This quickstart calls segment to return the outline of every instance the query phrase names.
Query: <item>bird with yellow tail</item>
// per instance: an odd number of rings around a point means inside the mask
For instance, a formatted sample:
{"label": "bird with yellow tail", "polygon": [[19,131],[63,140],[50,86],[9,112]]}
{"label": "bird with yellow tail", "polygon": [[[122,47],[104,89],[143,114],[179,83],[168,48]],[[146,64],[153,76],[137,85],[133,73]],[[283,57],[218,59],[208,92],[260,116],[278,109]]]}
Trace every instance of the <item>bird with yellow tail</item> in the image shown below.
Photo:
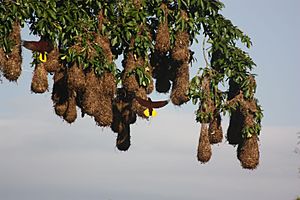
{"label": "bird with yellow tail", "polygon": [[44,37],[40,37],[42,38],[38,41],[22,41],[22,46],[23,46],[28,49],[35,52],[39,52],[39,60],[42,62],[46,62],[47,60],[47,53],[50,53],[54,48],[54,46],[52,42],[48,39]]}
{"label": "bird with yellow tail", "polygon": [[157,101],[152,101],[151,98],[147,97],[149,98],[146,100],[141,98],[137,96],[135,97],[139,104],[147,108],[144,112],[144,115],[147,117],[151,117],[151,116],[153,117],[157,115],[157,113],[155,109],[153,108],[159,108],[163,107],[168,104],[169,100]]}

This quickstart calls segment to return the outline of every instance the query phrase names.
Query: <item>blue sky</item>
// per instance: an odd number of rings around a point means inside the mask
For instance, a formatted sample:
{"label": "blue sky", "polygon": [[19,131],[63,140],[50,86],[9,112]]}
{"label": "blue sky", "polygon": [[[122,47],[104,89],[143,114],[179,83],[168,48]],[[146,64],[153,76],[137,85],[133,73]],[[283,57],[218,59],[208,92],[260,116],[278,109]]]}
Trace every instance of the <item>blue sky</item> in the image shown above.
{"label": "blue sky", "polygon": [[[116,135],[109,130],[97,127],[92,119],[88,117],[78,120],[72,125],[67,124],[54,114],[50,92],[41,95],[31,94],[30,87],[32,72],[30,65],[31,54],[28,50],[23,50],[23,73],[17,84],[4,81],[0,85],[0,200],[82,200],[135,200],[170,199],[174,200],[219,199],[295,199],[300,193],[300,174],[297,170],[300,166],[300,155],[293,152],[297,146],[297,132],[300,132],[300,107],[299,80],[300,30],[299,0],[280,1],[251,1],[225,0],[224,3],[226,7],[222,13],[252,38],[253,46],[249,52],[258,66],[255,70],[257,77],[257,96],[264,109],[263,127],[260,138],[261,159],[258,169],[251,171],[241,169],[239,162],[236,158],[236,150],[224,140],[222,144],[213,146],[213,153],[211,161],[204,165],[197,162],[196,153],[199,134],[199,124],[195,123],[193,111],[195,107],[189,104],[181,107],[168,106],[160,110],[157,117],[149,121],[140,121],[131,127],[132,145],[128,152],[119,152],[115,147]],[[224,133],[228,124],[226,117],[223,123]],[[33,38],[24,33],[23,39]],[[200,61],[193,66],[202,65]],[[195,51],[200,57],[202,52]]]}

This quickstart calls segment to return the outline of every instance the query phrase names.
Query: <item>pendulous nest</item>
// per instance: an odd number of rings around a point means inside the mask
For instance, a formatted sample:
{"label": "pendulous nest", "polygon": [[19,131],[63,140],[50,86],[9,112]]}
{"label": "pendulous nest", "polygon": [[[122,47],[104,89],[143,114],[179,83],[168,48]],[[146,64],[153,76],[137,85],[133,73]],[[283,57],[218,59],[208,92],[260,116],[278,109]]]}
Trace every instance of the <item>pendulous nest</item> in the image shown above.
{"label": "pendulous nest", "polygon": [[75,63],[69,68],[68,67],[67,74],[67,79],[68,87],[70,90],[79,91],[84,91],[86,87],[86,81],[85,74],[82,68],[82,67]]}
{"label": "pendulous nest", "polygon": [[259,152],[258,139],[257,135],[252,135],[252,137],[248,138],[245,139],[242,144],[239,145],[237,150],[238,158],[240,161],[243,168],[248,169],[254,169],[258,166],[259,162]]}
{"label": "pendulous nest", "polygon": [[218,115],[210,122],[208,131],[209,133],[209,140],[211,144],[216,144],[222,142],[223,137],[223,133],[221,123],[221,118],[220,114],[216,114]]}
{"label": "pendulous nest", "polygon": [[35,93],[43,93],[47,91],[48,89],[48,76],[47,78],[48,73],[45,68],[43,63],[38,63],[40,64],[36,64],[36,66],[34,70],[34,73],[32,78],[31,87],[31,91]]}
{"label": "pendulous nest", "polygon": [[181,105],[189,100],[188,94],[189,84],[189,67],[188,63],[185,62],[179,66],[176,72],[176,76],[174,81],[173,82],[172,90],[171,95],[171,100],[174,105]]}
{"label": "pendulous nest", "polygon": [[63,119],[69,123],[71,124],[72,123],[76,120],[77,116],[76,103],[75,97],[72,93],[69,98],[67,102],[67,107],[63,115]]}
{"label": "pendulous nest", "polygon": [[123,131],[119,133],[118,134],[116,142],[116,147],[117,145],[118,150],[123,151],[127,151],[129,148],[131,144],[130,141],[130,127],[127,123],[124,127]]}
{"label": "pendulous nest", "polygon": [[171,53],[172,57],[173,60],[179,62],[179,63],[184,62],[189,62],[190,55],[189,48],[189,35],[187,32],[183,31],[184,32],[180,31],[176,33],[175,39],[175,43]]}
{"label": "pendulous nest", "polygon": [[212,153],[211,146],[209,139],[208,128],[208,124],[204,123],[201,124],[201,129],[199,141],[197,155],[198,161],[202,162],[200,163],[205,163],[209,161],[211,157]]}
{"label": "pendulous nest", "polygon": [[10,81],[17,81],[17,80],[21,74],[22,69],[21,66],[22,62],[21,51],[21,39],[20,32],[21,30],[20,25],[17,21],[13,24],[12,31],[8,37],[12,42],[13,40],[14,44],[12,48],[12,51],[6,55],[5,54],[2,49],[2,52],[0,52],[0,68],[2,68],[2,72],[4,77]]}
{"label": "pendulous nest", "polygon": [[47,56],[47,62],[44,63],[44,66],[47,72],[51,73],[56,71],[60,69],[61,68],[61,64],[59,60],[59,52],[58,48],[56,48],[52,50]]}
{"label": "pendulous nest", "polygon": [[164,18],[165,17],[164,21],[160,22],[159,26],[158,26],[156,38],[155,45],[155,50],[160,54],[165,54],[169,51],[170,47],[170,36],[168,24],[168,10],[167,5],[163,4],[162,3],[161,8],[164,12],[165,14]]}
{"label": "pendulous nest", "polygon": [[99,94],[98,104],[98,108],[97,106],[96,111],[94,114],[94,119],[96,122],[98,126],[106,127],[111,125],[113,121],[113,116],[112,103],[112,99],[109,97],[102,95],[101,97]]}

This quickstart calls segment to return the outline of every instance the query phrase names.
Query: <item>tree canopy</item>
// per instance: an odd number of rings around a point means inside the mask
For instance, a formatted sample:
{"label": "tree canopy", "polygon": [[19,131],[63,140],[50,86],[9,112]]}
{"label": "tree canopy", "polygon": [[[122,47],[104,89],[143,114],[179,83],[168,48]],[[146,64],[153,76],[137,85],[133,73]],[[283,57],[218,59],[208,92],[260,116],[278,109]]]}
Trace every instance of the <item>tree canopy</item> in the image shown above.
{"label": "tree canopy", "polygon": [[[69,123],[75,122],[78,107],[83,114],[91,115],[99,126],[109,127],[118,134],[116,145],[119,150],[127,150],[130,145],[130,125],[136,122],[136,117],[151,118],[153,108],[166,105],[167,101],[153,102],[147,96],[154,91],[170,94],[170,100],[174,105],[179,106],[191,100],[195,104],[199,105],[196,115],[196,121],[201,123],[201,129],[197,157],[200,162],[207,162],[211,156],[211,144],[222,142],[223,136],[220,116],[227,114],[231,117],[226,137],[230,145],[238,145],[237,154],[243,168],[253,169],[259,164],[258,138],[261,128],[262,110],[255,96],[256,85],[255,76],[251,71],[256,66],[249,54],[242,49],[250,48],[252,44],[250,38],[221,13],[223,2],[216,0],[119,0],[103,1],[89,0],[84,1],[58,0],[0,0],[0,71],[5,78],[15,82],[21,74],[22,68],[21,46],[33,50],[33,62],[34,72],[30,89],[36,93],[46,92],[48,88],[48,74],[53,75],[52,99],[56,114]],[[189,47],[196,42],[199,35],[204,37],[203,43],[207,48],[202,47],[206,67],[200,67],[196,76],[189,77],[190,65],[194,58],[194,53]],[[39,36],[41,41],[21,41],[21,27],[28,26],[32,34]],[[114,63],[121,55],[123,59],[121,67]]]}

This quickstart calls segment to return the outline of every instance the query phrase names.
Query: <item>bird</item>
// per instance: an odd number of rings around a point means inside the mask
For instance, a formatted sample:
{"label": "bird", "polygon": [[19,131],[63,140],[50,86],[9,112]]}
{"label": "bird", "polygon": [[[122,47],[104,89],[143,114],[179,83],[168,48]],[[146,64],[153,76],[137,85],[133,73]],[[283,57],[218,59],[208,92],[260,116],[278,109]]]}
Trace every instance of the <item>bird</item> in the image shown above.
{"label": "bird", "polygon": [[40,37],[42,38],[38,41],[22,41],[22,46],[24,46],[26,48],[35,52],[39,52],[39,58],[41,62],[46,62],[47,60],[47,53],[50,53],[54,48],[54,46],[50,40],[44,37]]}
{"label": "bird", "polygon": [[147,108],[144,112],[145,117],[156,116],[157,113],[156,112],[154,109],[155,108],[159,108],[163,107],[168,104],[169,100],[157,101],[152,101],[152,100],[149,96],[147,100],[141,98],[137,96],[135,97],[139,104]]}

